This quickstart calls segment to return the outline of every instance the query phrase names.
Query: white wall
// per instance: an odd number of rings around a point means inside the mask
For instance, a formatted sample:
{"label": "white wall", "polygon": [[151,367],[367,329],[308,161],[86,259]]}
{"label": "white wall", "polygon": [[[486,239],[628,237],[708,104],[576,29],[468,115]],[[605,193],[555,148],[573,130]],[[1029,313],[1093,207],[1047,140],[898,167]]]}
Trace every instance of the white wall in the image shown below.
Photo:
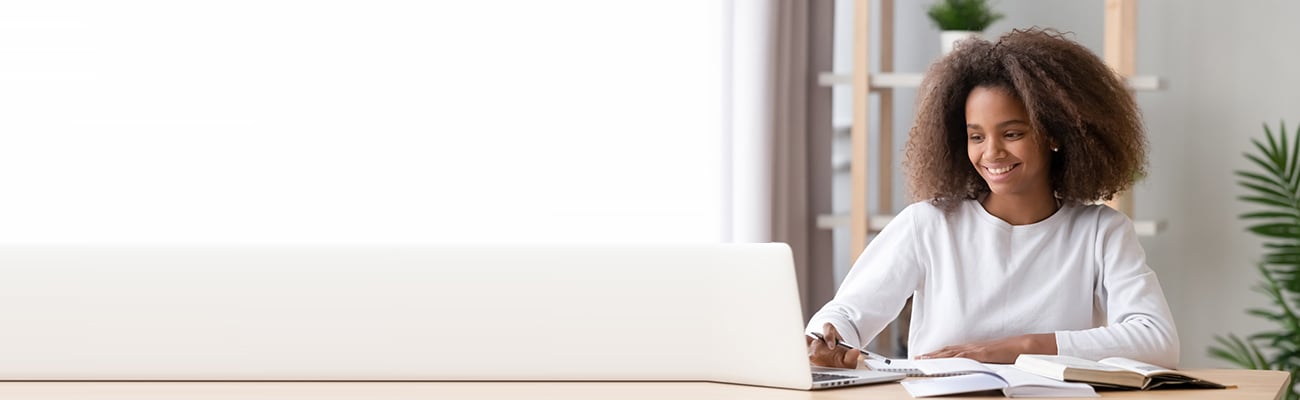
{"label": "white wall", "polygon": [[1235,198],[1245,192],[1237,187],[1232,171],[1252,168],[1241,155],[1251,149],[1249,139],[1261,137],[1263,122],[1276,128],[1279,121],[1285,119],[1292,134],[1300,122],[1300,52],[1295,51],[1300,29],[1293,16],[1300,15],[1300,3],[1282,0],[1241,2],[1146,0],[1140,3],[1138,68],[1143,73],[1161,75],[1170,83],[1166,92],[1139,95],[1152,140],[1151,178],[1139,188],[1139,217],[1169,220],[1170,230],[1144,242],[1169,291],[1182,336],[1184,360],[1191,366],[1227,365],[1204,355],[1213,335],[1234,332],[1245,335],[1274,327],[1264,320],[1244,314],[1246,308],[1268,305],[1263,295],[1248,290],[1259,278],[1253,267],[1261,255],[1260,243],[1235,216],[1251,210]]}
{"label": "white wall", "polygon": [[722,81],[722,1],[616,2],[589,0],[459,2],[243,0],[214,2],[32,0],[3,2],[0,14],[0,243],[417,242],[713,242],[723,238]]}
{"label": "white wall", "polygon": [[[1137,218],[1168,221],[1168,229],[1156,236],[1142,239],[1151,265],[1160,276],[1180,330],[1184,367],[1215,367],[1228,365],[1205,355],[1213,335],[1233,332],[1243,335],[1271,328],[1265,320],[1245,315],[1246,308],[1268,305],[1266,298],[1248,289],[1259,279],[1252,266],[1262,252],[1257,241],[1235,217],[1248,209],[1234,198],[1243,192],[1234,184],[1232,171],[1250,167],[1240,155],[1249,149],[1249,139],[1262,135],[1261,122],[1275,127],[1280,119],[1286,119],[1293,134],[1300,121],[1300,52],[1295,50],[1300,30],[1293,17],[1300,14],[1300,3],[1285,0],[1236,2],[1205,0],[1144,0],[1139,2],[1137,74],[1160,76],[1168,86],[1163,91],[1138,93],[1151,141],[1150,176],[1135,188]],[[993,2],[1008,17],[991,27],[986,36],[995,37],[1012,29],[1036,25],[1074,32],[1076,40],[1100,53],[1102,44],[1103,2],[1099,0],[1003,0]],[[896,71],[923,71],[938,53],[938,34],[923,14],[923,7],[931,2],[903,0],[896,3]],[[896,96],[897,143],[902,144],[911,121],[915,90],[900,90]],[[847,101],[837,102],[836,118],[848,119]],[[848,54],[847,43],[838,43],[837,52]],[[847,62],[836,63],[839,71],[849,71]]]}

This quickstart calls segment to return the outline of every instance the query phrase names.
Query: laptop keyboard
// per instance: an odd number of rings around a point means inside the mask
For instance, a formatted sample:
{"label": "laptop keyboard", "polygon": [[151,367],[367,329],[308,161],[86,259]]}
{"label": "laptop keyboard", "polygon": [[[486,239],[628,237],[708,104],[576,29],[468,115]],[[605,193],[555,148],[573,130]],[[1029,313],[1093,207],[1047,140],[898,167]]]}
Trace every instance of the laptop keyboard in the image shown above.
{"label": "laptop keyboard", "polygon": [[844,375],[839,374],[821,373],[814,372],[812,374],[813,382],[820,382],[845,379],[850,379],[855,378],[854,376]]}

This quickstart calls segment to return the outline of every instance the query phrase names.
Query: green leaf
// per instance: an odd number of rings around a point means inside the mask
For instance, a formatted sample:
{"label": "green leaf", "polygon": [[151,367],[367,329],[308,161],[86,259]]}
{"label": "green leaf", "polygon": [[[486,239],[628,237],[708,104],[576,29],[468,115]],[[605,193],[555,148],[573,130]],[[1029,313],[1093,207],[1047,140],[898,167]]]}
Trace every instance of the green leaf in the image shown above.
{"label": "green leaf", "polygon": [[[1275,256],[1296,255],[1300,255],[1300,249],[1290,248],[1276,248],[1266,253],[1266,256]],[[1291,224],[1293,227],[1300,228],[1300,225]],[[1300,264],[1300,263],[1292,263],[1292,265]],[[1277,264],[1276,262],[1271,264]]]}
{"label": "green leaf", "polygon": [[1262,159],[1254,155],[1246,154],[1245,157],[1250,161],[1254,163],[1262,169],[1267,173],[1276,177],[1281,177],[1283,174],[1276,165]]}
{"label": "green leaf", "polygon": [[[1233,334],[1214,337],[1215,343],[1208,348],[1210,356],[1228,361],[1246,368],[1274,368],[1290,372],[1293,379],[1300,378],[1300,276],[1300,127],[1293,136],[1282,121],[1278,132],[1274,132],[1266,123],[1262,124],[1264,137],[1249,140],[1254,150],[1242,155],[1259,170],[1234,171],[1243,194],[1237,197],[1241,201],[1260,208],[1238,215],[1240,220],[1253,222],[1247,230],[1265,238],[1261,260],[1254,265],[1263,279],[1249,288],[1267,297],[1272,306],[1246,310],[1246,314],[1271,321],[1275,328],[1252,334],[1244,339]],[[1286,399],[1300,400],[1300,395],[1288,389]]]}
{"label": "green leaf", "polygon": [[[1264,259],[1266,263],[1274,264],[1293,265],[1300,264],[1300,253],[1286,252],[1281,253],[1273,253],[1265,255]],[[1292,271],[1289,275],[1295,275]]]}
{"label": "green leaf", "polygon": [[[1270,175],[1262,175],[1257,172],[1251,171],[1236,170],[1233,171],[1234,175],[1259,181],[1265,183],[1279,185],[1284,188],[1284,182],[1278,180],[1279,177]],[[1251,157],[1253,156],[1247,153],[1243,153],[1243,156]]]}
{"label": "green leaf", "polygon": [[1255,190],[1258,194],[1285,200],[1291,203],[1295,203],[1295,198],[1294,193],[1290,194],[1260,185],[1243,182],[1239,182],[1239,185],[1251,189]]}
{"label": "green leaf", "polygon": [[[1235,171],[1234,173],[1238,176],[1249,180],[1253,180],[1257,184],[1272,186],[1280,191],[1289,191],[1291,190],[1287,184],[1287,182],[1279,179],[1281,177],[1271,177],[1246,171]],[[1242,180],[1237,182],[1241,184]]]}
{"label": "green leaf", "polygon": [[[1296,136],[1293,136],[1292,147],[1290,150],[1287,173],[1286,177],[1293,187],[1295,186],[1297,177],[1297,171],[1300,170],[1297,166],[1300,165],[1300,131],[1298,131]],[[1285,136],[1285,125],[1283,121],[1282,126],[1282,131]]]}
{"label": "green leaf", "polygon": [[[1300,258],[1293,255],[1266,255],[1265,258],[1266,263],[1284,265],[1294,265]],[[1288,288],[1295,287],[1289,283],[1291,281],[1290,276],[1295,274],[1288,274],[1287,278],[1280,280],[1288,281],[1288,285],[1283,285]]]}
{"label": "green leaf", "polygon": [[[1253,310],[1248,310],[1248,314],[1257,316],[1272,320],[1279,320],[1285,317],[1282,313],[1269,312],[1264,310],[1258,309],[1251,309]],[[1265,335],[1259,338],[1268,337],[1272,337],[1266,333],[1256,334],[1259,335]],[[1252,336],[1251,339],[1255,339],[1258,337]]]}
{"label": "green leaf", "polygon": [[1279,168],[1281,163],[1278,160],[1277,153],[1275,149],[1276,143],[1274,142],[1272,137],[1269,137],[1270,143],[1270,148],[1265,148],[1259,141],[1252,141],[1263,156],[1264,158],[1260,160],[1262,164],[1267,165],[1266,171],[1267,170],[1278,176],[1282,176],[1283,175],[1281,167]]}
{"label": "green leaf", "polygon": [[1240,340],[1234,336],[1230,335],[1230,340],[1216,335],[1213,339],[1223,347],[1212,346],[1209,350],[1209,355],[1213,357],[1221,359],[1244,368],[1249,368],[1253,369],[1254,366],[1248,351],[1244,350],[1239,344]]}
{"label": "green leaf", "polygon": [[1286,152],[1289,148],[1288,143],[1288,139],[1284,130],[1280,138],[1280,144],[1276,149],[1273,156],[1275,161],[1275,164],[1281,167],[1279,169],[1283,177],[1289,179],[1289,175],[1286,175],[1288,158]]}
{"label": "green leaf", "polygon": [[1263,197],[1245,196],[1239,196],[1238,199],[1245,201],[1252,202],[1261,205],[1265,205],[1283,208],[1293,208],[1295,207],[1294,203],[1287,202],[1286,199],[1279,199]]}
{"label": "green leaf", "polygon": [[995,12],[990,8],[985,0],[940,0],[927,8],[927,14],[934,23],[942,30],[958,30],[983,31],[989,25],[1003,17],[1003,15]]}
{"label": "green leaf", "polygon": [[1222,359],[1244,368],[1255,369],[1267,368],[1267,363],[1254,345],[1245,343],[1241,338],[1231,334],[1227,337],[1215,335],[1214,339],[1220,346],[1212,346],[1209,350],[1209,355],[1216,358]]}
{"label": "green leaf", "polygon": [[1238,215],[1238,218],[1243,219],[1268,219],[1277,218],[1300,221],[1300,214],[1296,214],[1283,211],[1262,211],[1260,212],[1255,212]]}
{"label": "green leaf", "polygon": [[1254,225],[1248,228],[1252,232],[1268,237],[1285,238],[1296,238],[1300,239],[1300,227],[1295,224],[1287,223],[1270,223],[1264,224]]}
{"label": "green leaf", "polygon": [[1265,128],[1266,138],[1269,143],[1269,147],[1266,151],[1262,145],[1258,146],[1263,153],[1267,155],[1271,158],[1275,158],[1274,155],[1278,153],[1278,148],[1275,136],[1265,123]]}

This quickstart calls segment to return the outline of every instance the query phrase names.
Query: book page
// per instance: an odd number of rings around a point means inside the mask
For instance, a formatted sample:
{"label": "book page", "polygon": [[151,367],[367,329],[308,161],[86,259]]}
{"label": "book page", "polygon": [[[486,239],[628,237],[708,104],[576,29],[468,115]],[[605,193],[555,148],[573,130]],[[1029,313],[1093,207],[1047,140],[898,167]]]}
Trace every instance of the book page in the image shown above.
{"label": "book page", "polygon": [[1084,383],[1064,382],[1034,374],[1009,365],[985,364],[1007,382],[1007,388],[1003,391],[1009,397],[1099,397],[1092,386]]}
{"label": "book page", "polygon": [[1050,363],[1062,365],[1069,368],[1088,370],[1109,371],[1123,371],[1127,369],[1118,366],[1105,364],[1094,361],[1084,359],[1070,356],[1054,355],[1021,355],[1020,357],[1045,361]]}
{"label": "book page", "polygon": [[966,375],[903,381],[901,383],[905,390],[915,398],[974,392],[989,390],[997,390],[1005,388],[1007,384],[998,376],[991,373],[975,373]]}
{"label": "book page", "polygon": [[904,373],[909,376],[926,376],[910,360],[904,359],[891,359],[889,363],[872,359],[868,359],[863,362],[869,369],[878,371]]}
{"label": "book page", "polygon": [[1120,368],[1138,373],[1148,377],[1154,374],[1177,374],[1176,371],[1167,369],[1162,367],[1122,357],[1111,357],[1099,361],[1099,363]]}

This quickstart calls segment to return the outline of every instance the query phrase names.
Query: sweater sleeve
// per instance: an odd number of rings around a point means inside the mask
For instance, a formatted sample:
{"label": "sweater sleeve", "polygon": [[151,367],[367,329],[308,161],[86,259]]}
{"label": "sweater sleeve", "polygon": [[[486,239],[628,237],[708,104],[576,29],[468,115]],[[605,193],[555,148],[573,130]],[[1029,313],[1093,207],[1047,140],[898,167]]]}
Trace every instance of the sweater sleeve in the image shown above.
{"label": "sweater sleeve", "polygon": [[915,204],[904,209],[871,241],[856,261],[832,300],[822,307],[810,320],[806,332],[821,332],[824,323],[831,323],[847,343],[857,346],[865,345],[897,317],[908,297],[912,296],[923,277],[922,269],[918,261],[915,234],[917,227],[916,207],[929,206],[925,204]]}
{"label": "sweater sleeve", "polygon": [[1100,272],[1095,295],[1106,316],[1106,326],[1076,331],[1059,331],[1055,333],[1059,354],[1094,360],[1115,356],[1125,357],[1170,368],[1177,368],[1180,358],[1178,337],[1171,313],[1156,275],[1146,264],[1145,255],[1131,221],[1125,216],[1107,208],[1101,216],[1097,247]]}

